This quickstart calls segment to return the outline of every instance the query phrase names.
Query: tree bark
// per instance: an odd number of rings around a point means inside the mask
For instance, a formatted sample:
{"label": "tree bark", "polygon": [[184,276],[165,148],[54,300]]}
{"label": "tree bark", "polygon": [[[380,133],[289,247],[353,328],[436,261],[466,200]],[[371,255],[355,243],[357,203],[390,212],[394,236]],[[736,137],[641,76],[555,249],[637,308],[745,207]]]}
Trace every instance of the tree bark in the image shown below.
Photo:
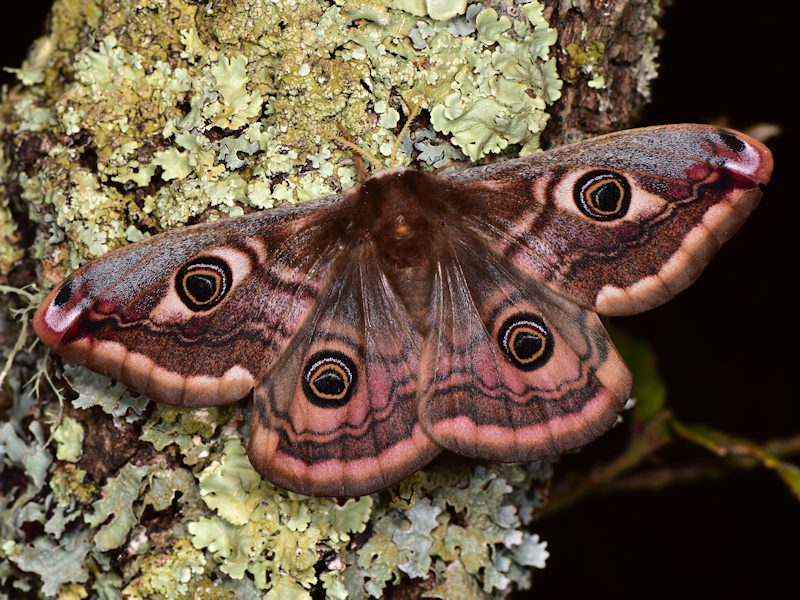
{"label": "tree bark", "polygon": [[[230,195],[185,211],[161,201],[173,192],[188,204],[196,199],[176,184],[179,169],[195,169],[198,187],[219,175],[217,150],[197,154],[168,140],[167,129],[197,110],[188,100],[153,110],[170,85],[192,90],[191,76],[177,84],[182,68],[191,71],[202,52],[218,53],[214,77],[237,72],[237,44],[249,51],[247,66],[263,61],[271,16],[255,1],[250,12],[238,10],[236,1],[154,3],[132,11],[126,2],[95,0],[77,17],[66,2],[56,2],[45,37],[36,44],[20,73],[20,84],[6,94],[0,116],[5,157],[0,224],[0,246],[9,251],[0,284],[49,286],[90,256],[148,232],[230,213],[244,201],[236,190],[247,187],[247,199],[265,203],[259,188],[262,165],[238,173],[238,161],[248,161],[249,146],[232,146],[225,163],[231,169]],[[202,416],[137,404],[121,390],[93,380],[69,394],[63,414],[73,424],[61,434],[83,432],[80,460],[56,459],[54,445],[44,443],[57,424],[56,400],[42,383],[43,397],[33,404],[19,384],[34,372],[34,357],[22,353],[3,393],[3,415],[12,426],[0,446],[26,449],[2,464],[3,494],[20,505],[3,504],[5,515],[18,521],[1,553],[0,590],[15,595],[14,582],[31,588],[30,597],[126,588],[130,596],[181,597],[154,583],[158,577],[179,577],[156,566],[169,563],[192,576],[180,582],[187,596],[216,584],[220,597],[249,597],[267,567],[259,558],[248,563],[247,589],[234,577],[220,583],[234,569],[222,554],[213,556],[213,543],[201,544],[191,523],[222,523],[208,504],[202,483],[219,463],[238,458],[225,439],[248,418],[245,406]],[[548,471],[534,472],[521,467],[443,462],[422,479],[374,497],[367,522],[334,531],[318,544],[303,579],[271,575],[270,589],[320,597],[358,588],[359,576],[377,578],[378,555],[366,566],[356,553],[383,534],[388,540],[384,553],[410,551],[392,537],[395,530],[419,531],[413,543],[440,539],[407,512],[415,506],[429,506],[427,516],[449,532],[432,552],[426,576],[410,577],[414,569],[391,568],[383,593],[386,598],[481,597],[496,554],[486,553],[484,566],[466,557],[468,541],[483,549],[476,539],[503,519],[490,512],[474,520],[477,507],[449,497],[447,485],[474,486],[488,469],[485,486],[470,495],[469,502],[498,501],[498,506],[535,506],[547,485]],[[631,126],[649,96],[649,83],[656,73],[658,2],[644,0],[570,1],[545,0],[543,16],[559,36],[550,51],[562,82],[561,97],[548,107],[549,119],[540,141],[544,148]],[[230,137],[278,110],[292,111],[279,90],[297,83],[284,75],[297,67],[288,57],[279,70],[261,72],[227,100],[252,103],[223,118],[224,102],[205,118],[203,136],[210,144]],[[334,501],[302,500],[258,487],[263,498],[287,508],[280,518],[293,524],[273,534],[290,536],[297,549],[292,566],[303,559],[301,524],[306,510],[320,519],[341,509]],[[140,78],[117,103],[76,96],[88,89],[72,85],[82,77],[107,78],[106,90],[122,89],[128,76]],[[271,179],[269,191],[297,192],[310,161]],[[360,78],[314,63],[320,75],[339,76],[342,96],[371,84],[366,70]],[[497,570],[496,595],[525,584],[529,576]],[[326,105],[325,124],[346,110],[342,103],[318,90],[304,90]],[[483,2],[501,18],[517,19],[524,6],[500,0]],[[108,542],[109,530],[120,510],[134,521],[118,541]],[[525,517],[507,527],[532,549],[537,545]],[[349,124],[367,139],[378,116],[371,112],[369,118],[353,115]],[[208,107],[211,95],[223,99],[226,88],[198,69],[194,82],[205,76],[213,90],[198,111]],[[383,8],[367,6],[356,17],[359,24],[379,23]],[[35,559],[59,560],[68,572],[59,580]],[[0,338],[6,342],[19,327],[4,311]],[[403,102],[389,89],[385,109],[404,113]],[[294,141],[311,157],[321,143],[300,137]],[[4,309],[25,305],[24,296],[9,294],[3,297]],[[116,496],[121,505],[101,519],[103,502]],[[137,111],[114,112],[137,92]],[[44,482],[33,476],[32,455],[48,475]],[[286,15],[280,25],[312,15],[303,2],[301,16]],[[72,212],[86,198],[96,199],[97,207]],[[494,491],[492,481],[503,479],[513,492]],[[210,448],[216,463],[196,451],[198,446]],[[135,492],[122,490],[122,477],[129,477]],[[170,74],[159,84],[151,83],[161,69]],[[194,549],[177,544],[180,537],[194,540]],[[100,124],[121,122],[110,135]],[[75,407],[75,396],[97,405]],[[272,154],[273,163],[287,154],[286,148]],[[409,35],[406,46],[425,42]],[[191,19],[197,39],[186,35]],[[134,163],[125,143],[136,146]],[[345,576],[344,564],[361,575]],[[86,212],[104,215],[95,224]],[[252,498],[232,495],[231,504]],[[88,70],[86,61],[96,61],[97,71]],[[427,99],[429,125],[434,101]],[[84,118],[71,117],[79,104]],[[191,472],[190,484],[177,477]],[[275,104],[257,102],[269,95]],[[162,18],[148,20],[161,9]]]}
{"label": "tree bark", "polygon": [[[557,56],[560,76],[567,83],[562,90],[562,95],[553,108],[543,139],[543,147],[556,147],[592,135],[597,135],[632,127],[650,96],[650,83],[657,75],[658,40],[661,34],[657,24],[661,14],[660,2],[649,0],[620,0],[614,1],[596,0],[592,1],[548,1],[549,20],[559,32]],[[605,50],[596,62],[586,56],[587,51],[591,56],[592,44],[602,44]],[[590,86],[593,76],[598,73],[603,77],[604,85],[599,87]]]}

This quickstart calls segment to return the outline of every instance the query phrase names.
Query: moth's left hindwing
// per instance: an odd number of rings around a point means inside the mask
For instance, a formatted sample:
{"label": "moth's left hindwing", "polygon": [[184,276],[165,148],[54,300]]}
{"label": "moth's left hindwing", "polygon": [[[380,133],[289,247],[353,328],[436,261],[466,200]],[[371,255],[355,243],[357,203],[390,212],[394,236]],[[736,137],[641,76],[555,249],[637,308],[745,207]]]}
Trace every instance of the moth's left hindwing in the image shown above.
{"label": "moth's left hindwing", "polygon": [[399,298],[383,276],[371,242],[353,248],[333,284],[317,299],[317,306],[255,393],[255,406],[248,455],[257,469],[275,483],[310,494],[334,496],[359,495],[390,486],[428,463],[441,450],[422,429],[417,416],[417,377],[422,339]]}
{"label": "moth's left hindwing", "polygon": [[255,388],[249,455],[254,467],[273,481],[300,493],[343,496],[369,493],[394,484],[431,460],[444,447],[466,455],[508,461],[542,459],[591,441],[611,425],[631,390],[630,374],[604,331],[597,314],[625,314],[656,306],[687,286],[754,208],[773,168],[771,156],[762,144],[742,134],[713,127],[682,125],[621,132],[533,156],[438,177],[410,169],[386,170],[340,196],[165,233],[101,257],[80,269],[49,295],[35,315],[34,326],[41,339],[66,358],[113,377],[156,400],[188,407],[234,402]]}

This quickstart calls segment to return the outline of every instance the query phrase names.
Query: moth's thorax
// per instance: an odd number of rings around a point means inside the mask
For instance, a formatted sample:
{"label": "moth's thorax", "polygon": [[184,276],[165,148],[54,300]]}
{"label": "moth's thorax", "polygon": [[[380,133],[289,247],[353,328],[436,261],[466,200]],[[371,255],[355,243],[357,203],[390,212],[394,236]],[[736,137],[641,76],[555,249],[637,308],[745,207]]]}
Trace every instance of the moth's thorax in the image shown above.
{"label": "moth's thorax", "polygon": [[436,177],[417,170],[406,168],[396,168],[379,173],[354,190],[361,207],[361,222],[363,241],[373,247],[382,272],[386,275],[397,294],[416,321],[421,330],[428,329],[424,317],[428,311],[437,244],[444,232],[447,207],[446,197],[448,188]]}

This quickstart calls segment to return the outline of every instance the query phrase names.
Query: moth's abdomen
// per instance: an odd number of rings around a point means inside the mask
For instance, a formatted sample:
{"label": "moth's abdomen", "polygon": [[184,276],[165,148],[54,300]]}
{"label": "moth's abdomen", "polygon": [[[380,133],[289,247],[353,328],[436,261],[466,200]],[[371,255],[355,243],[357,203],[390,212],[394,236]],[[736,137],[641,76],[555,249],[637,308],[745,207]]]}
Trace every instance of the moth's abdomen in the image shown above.
{"label": "moth's abdomen", "polygon": [[398,169],[383,173],[367,181],[362,188],[364,196],[370,204],[371,220],[364,225],[368,233],[366,237],[374,250],[374,259],[381,265],[381,271],[410,315],[419,332],[425,334],[429,328],[431,295],[437,247],[446,243],[448,222],[447,207],[442,201],[447,189],[438,178],[419,171],[408,169]]}
{"label": "moth's abdomen", "polygon": [[432,264],[429,262],[423,266],[395,270],[391,271],[390,283],[411,317],[417,329],[421,334],[425,335],[430,327],[430,305],[433,279],[431,275]]}

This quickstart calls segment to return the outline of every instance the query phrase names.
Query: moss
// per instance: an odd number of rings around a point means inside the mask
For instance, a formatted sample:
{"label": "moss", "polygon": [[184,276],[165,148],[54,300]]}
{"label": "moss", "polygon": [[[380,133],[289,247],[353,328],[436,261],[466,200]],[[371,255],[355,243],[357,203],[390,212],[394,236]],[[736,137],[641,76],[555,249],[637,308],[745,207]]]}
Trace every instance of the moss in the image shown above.
{"label": "moss", "polygon": [[602,58],[605,52],[605,43],[593,39],[591,43],[581,46],[573,42],[567,46],[566,50],[570,58],[569,69],[569,78],[572,82],[577,78],[579,73],[586,75],[591,75],[595,78],[600,77],[596,72],[596,66]]}
{"label": "moss", "polygon": [[[215,2],[212,10],[193,1],[59,0],[54,5],[50,32],[33,46],[2,116],[9,131],[43,140],[48,150],[38,170],[18,174],[22,197],[39,232],[31,254],[41,262],[45,287],[90,258],[163,229],[315,197],[347,188],[357,180],[351,154],[330,137],[337,121],[373,155],[388,157],[411,104],[419,103],[429,114],[401,144],[400,163],[415,159],[425,167],[533,152],[561,87],[550,52],[557,35],[544,18],[541,3],[483,5],[462,0],[339,1],[301,0],[268,3],[252,0]],[[482,465],[467,461],[429,467],[393,489],[345,502],[299,496],[273,486],[252,470],[243,448],[250,408],[246,405],[195,410],[151,406],[107,379],[72,367],[65,372],[75,392],[71,411],[102,411],[121,426],[142,428],[138,447],[108,481],[96,481],[70,462],[80,453],[79,417],[59,425],[55,458],[36,414],[30,434],[3,427],[3,469],[21,473],[13,495],[0,499],[5,514],[50,525],[30,542],[19,527],[7,529],[0,572],[17,572],[15,588],[68,598],[89,594],[157,598],[236,597],[305,598],[321,589],[331,598],[379,597],[387,586],[414,577],[433,577],[435,594],[454,588],[499,597],[530,582],[529,566],[541,564],[545,546],[527,532],[531,508],[542,500],[530,491],[550,476],[540,465]],[[20,256],[9,208],[0,205],[0,265]],[[43,569],[49,559],[65,571],[56,578]]]}

